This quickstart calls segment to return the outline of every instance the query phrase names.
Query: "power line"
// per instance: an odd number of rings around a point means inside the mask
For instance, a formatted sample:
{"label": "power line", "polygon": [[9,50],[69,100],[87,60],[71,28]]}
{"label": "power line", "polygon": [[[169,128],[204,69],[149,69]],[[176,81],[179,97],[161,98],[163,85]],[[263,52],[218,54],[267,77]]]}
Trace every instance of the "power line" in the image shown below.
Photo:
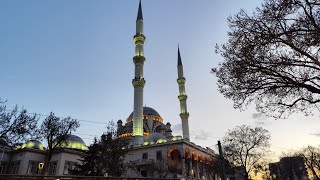
{"label": "power line", "polygon": [[[75,119],[82,122],[86,122],[98,124],[109,124],[107,123],[106,123],[95,121],[80,119]],[[25,114],[34,115],[39,115],[41,117],[48,117],[49,115],[42,114],[38,113],[28,113],[28,112]],[[59,118],[63,118],[63,119],[67,117],[57,116]],[[8,111],[14,111],[12,110],[6,110],[6,111],[10,112]],[[23,111],[16,111],[20,113]]]}

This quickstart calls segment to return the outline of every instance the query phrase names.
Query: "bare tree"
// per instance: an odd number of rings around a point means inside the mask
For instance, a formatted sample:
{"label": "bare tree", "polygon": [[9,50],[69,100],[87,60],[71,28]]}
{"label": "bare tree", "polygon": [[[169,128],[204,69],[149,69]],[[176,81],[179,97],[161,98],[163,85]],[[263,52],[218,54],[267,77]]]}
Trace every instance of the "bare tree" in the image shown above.
{"label": "bare tree", "polygon": [[264,4],[258,8],[250,15],[243,10],[228,19],[230,30],[228,33],[229,39],[226,43],[221,46],[216,48],[216,52],[221,54],[224,60],[217,68],[213,68],[212,71],[218,78],[218,86],[221,93],[226,97],[234,101],[234,107],[242,109],[246,108],[248,104],[254,102],[258,111],[277,118],[284,118],[295,112],[302,112],[307,115],[313,112],[319,112],[318,106],[320,102],[320,4],[318,0],[265,0]]}
{"label": "bare tree", "polygon": [[320,180],[319,175],[320,177],[320,148],[315,147],[311,146],[307,146],[309,147],[304,148],[297,153],[297,155],[302,156],[307,167],[310,171],[311,172],[314,179]]}
{"label": "bare tree", "polygon": [[5,103],[6,102],[0,100],[0,144],[5,145],[13,145],[13,146],[17,144],[23,143],[29,139],[36,139],[38,138],[37,133],[37,128],[38,116],[35,114],[29,114],[26,109],[22,108],[22,109],[19,113],[17,105],[13,110],[7,110]]}
{"label": "bare tree", "polygon": [[260,127],[253,127],[242,125],[243,126],[238,126],[233,129],[229,130],[224,137],[222,143],[226,159],[231,163],[232,163],[235,168],[236,173],[246,179],[250,179],[250,173],[259,171],[259,169],[261,166],[262,160],[267,151],[269,147],[270,134],[267,130]]}
{"label": "bare tree", "polygon": [[40,134],[43,137],[47,144],[47,152],[45,164],[43,172],[47,175],[49,168],[49,166],[54,150],[61,147],[62,144],[66,144],[68,136],[71,132],[76,130],[80,125],[78,121],[69,117],[65,118],[61,118],[56,116],[51,112],[49,116],[42,122]]}

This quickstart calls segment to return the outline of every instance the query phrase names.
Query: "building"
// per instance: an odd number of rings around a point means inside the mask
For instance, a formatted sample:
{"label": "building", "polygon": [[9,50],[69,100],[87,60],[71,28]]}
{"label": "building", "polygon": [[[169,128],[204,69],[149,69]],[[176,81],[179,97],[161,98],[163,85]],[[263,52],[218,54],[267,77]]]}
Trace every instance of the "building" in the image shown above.
{"label": "building", "polygon": [[305,165],[304,158],[299,156],[295,156],[291,157],[285,157],[281,158],[279,162],[271,163],[269,164],[269,168],[272,179],[277,180],[308,180],[308,173]]}
{"label": "building", "polygon": [[133,38],[135,46],[135,54],[133,58],[133,62],[135,67],[134,76],[132,83],[134,90],[134,103],[133,110],[124,123],[121,119],[117,122],[118,128],[118,138],[128,137],[132,137],[131,149],[126,157],[126,162],[135,162],[138,167],[135,171],[130,170],[126,173],[125,177],[135,177],[148,176],[147,170],[150,163],[158,162],[162,162],[167,170],[172,173],[172,176],[179,177],[193,177],[198,178],[213,179],[214,177],[208,170],[208,164],[213,161],[217,157],[212,149],[208,148],[203,148],[189,141],[189,127],[188,123],[189,113],[187,109],[187,96],[185,88],[186,79],[184,76],[182,60],[179,47],[177,55],[177,67],[178,77],[177,81],[179,92],[178,98],[180,102],[180,116],[182,124],[182,136],[173,136],[170,122],[164,123],[164,120],[156,110],[150,107],[143,107],[143,93],[146,82],[143,71],[145,61],[144,52],[144,43],[146,38],[144,34],[142,6],[140,0],[139,4],[136,22],[136,33]]}
{"label": "building", "polygon": [[[203,179],[217,179],[218,177],[209,171],[209,165],[218,158],[212,149],[199,146],[194,143],[190,142],[189,129],[189,113],[187,109],[187,95],[185,85],[186,79],[184,76],[182,60],[179,47],[177,54],[177,84],[179,91],[178,99],[180,103],[180,116],[182,124],[182,136],[173,136],[170,122],[166,123],[159,113],[154,109],[150,107],[143,107],[143,103],[144,87],[146,83],[143,71],[145,61],[144,50],[145,35],[144,35],[142,7],[140,0],[136,22],[136,34],[134,35],[135,53],[133,59],[135,69],[132,83],[134,90],[134,100],[133,111],[124,122],[120,119],[117,123],[117,132],[118,138],[131,137],[130,151],[126,156],[126,162],[134,162],[137,168],[128,170],[123,176],[126,177],[148,177],[148,166],[152,163],[157,163],[162,164],[162,169],[170,173],[169,177],[179,177]],[[1,162],[1,172],[16,174],[40,174],[40,168],[37,167],[45,161],[45,150],[40,142],[36,141],[30,141],[18,148],[3,148]],[[68,145],[60,148],[55,151],[51,161],[49,171],[51,175],[69,175],[69,169],[73,169],[79,158],[85,153],[86,147],[82,139],[74,135],[70,135],[68,141]],[[155,177],[162,176],[156,172]]]}
{"label": "building", "polygon": [[[1,146],[1,165],[0,174],[38,175],[42,174],[41,173],[41,168],[38,167],[45,162],[46,156],[46,150],[41,142],[35,140],[31,140],[20,146],[15,147]],[[79,162],[80,157],[84,154],[87,148],[84,142],[80,137],[73,135],[68,135],[67,143],[62,145],[54,151],[50,164],[49,175],[68,175],[70,174],[69,170],[75,168],[75,164]]]}

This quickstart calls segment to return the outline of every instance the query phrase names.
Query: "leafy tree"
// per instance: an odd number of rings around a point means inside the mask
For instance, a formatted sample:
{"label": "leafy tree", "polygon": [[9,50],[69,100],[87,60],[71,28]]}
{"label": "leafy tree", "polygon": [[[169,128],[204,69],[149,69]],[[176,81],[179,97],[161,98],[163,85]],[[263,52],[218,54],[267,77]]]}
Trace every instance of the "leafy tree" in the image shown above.
{"label": "leafy tree", "polygon": [[98,138],[95,138],[93,144],[92,144],[88,147],[88,151],[81,157],[80,162],[81,163],[77,164],[75,169],[70,171],[71,173],[72,174],[86,176],[100,176],[102,175],[103,167],[97,165],[99,159],[100,149],[99,143],[97,139]]}
{"label": "leafy tree", "polygon": [[216,52],[221,54],[224,59],[224,61],[211,71],[218,77],[218,87],[220,92],[226,97],[234,101],[234,108],[245,109],[249,103],[254,102],[258,111],[277,118],[284,118],[294,112],[302,112],[307,115],[315,111],[320,111],[317,107],[320,102],[320,4],[318,0],[265,0],[264,4],[250,15],[243,10],[228,19],[230,30],[228,33],[229,38],[227,42],[221,46],[216,48]]}
{"label": "leafy tree", "polygon": [[266,153],[269,146],[270,134],[267,130],[260,127],[256,127],[254,128],[249,126],[241,125],[243,126],[238,126],[233,129],[228,131],[224,137],[222,143],[224,149],[225,157],[230,163],[232,163],[235,168],[236,172],[240,175],[245,179],[250,179],[250,174],[258,171],[261,166],[262,161],[263,157]]}
{"label": "leafy tree", "polygon": [[35,114],[30,115],[24,107],[19,113],[17,105],[13,110],[7,110],[5,103],[6,102],[0,100],[0,144],[5,145],[11,145],[13,146],[17,144],[23,143],[26,141],[30,139],[38,139],[37,132],[37,128],[38,116]]}
{"label": "leafy tree", "polygon": [[95,139],[94,143],[91,146],[90,144],[88,152],[81,158],[81,163],[77,166],[77,170],[73,173],[80,175],[91,175],[102,176],[106,174],[109,176],[114,177],[121,176],[126,168],[124,161],[125,156],[128,151],[129,140],[125,138],[117,138],[117,135],[115,125],[112,121],[107,127],[107,133],[102,134],[99,140]]}
{"label": "leafy tree", "polygon": [[47,152],[45,164],[43,171],[46,175],[48,172],[50,163],[54,150],[61,147],[62,144],[66,144],[67,143],[67,139],[69,134],[74,131],[80,126],[79,122],[75,119],[73,119],[70,117],[65,118],[61,118],[56,116],[51,112],[49,116],[42,122],[40,134],[43,137],[47,144]]}

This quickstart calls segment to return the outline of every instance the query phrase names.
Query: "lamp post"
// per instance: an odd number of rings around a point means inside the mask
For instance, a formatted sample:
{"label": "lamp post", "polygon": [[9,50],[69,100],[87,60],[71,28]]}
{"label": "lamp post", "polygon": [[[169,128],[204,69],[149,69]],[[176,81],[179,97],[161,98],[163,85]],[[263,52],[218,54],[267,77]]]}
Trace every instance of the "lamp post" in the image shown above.
{"label": "lamp post", "polygon": [[38,169],[40,170],[40,174],[42,174],[42,170],[44,166],[44,162],[43,164],[42,162],[38,164]]}
{"label": "lamp post", "polygon": [[192,168],[190,171],[191,178],[192,180],[194,176],[194,172]]}

